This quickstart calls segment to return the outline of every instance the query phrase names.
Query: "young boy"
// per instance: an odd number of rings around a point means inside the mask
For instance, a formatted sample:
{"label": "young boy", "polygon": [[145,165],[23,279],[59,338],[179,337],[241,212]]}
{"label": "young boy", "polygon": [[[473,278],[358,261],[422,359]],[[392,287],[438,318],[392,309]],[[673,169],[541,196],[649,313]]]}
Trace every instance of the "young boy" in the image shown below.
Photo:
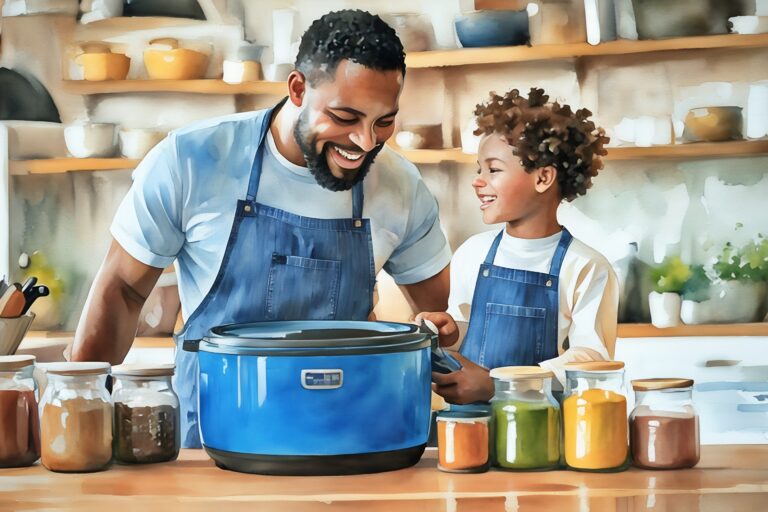
{"label": "young boy", "polygon": [[505,229],[473,235],[456,251],[451,266],[451,288],[448,312],[424,312],[416,319],[427,318],[438,326],[441,346],[451,346],[461,341],[459,360],[464,368],[448,374],[432,373],[436,392],[450,403],[461,404],[490,400],[494,392],[488,369],[513,365],[539,365],[554,372],[562,385],[565,362],[611,359],[615,342],[619,285],[610,264],[602,255],[575,238],[557,222],[558,204],[585,194],[601,166],[608,137],[587,118],[592,114],[586,108],[573,113],[569,106],[550,102],[542,89],[533,88],[526,99],[515,89],[502,96],[492,94],[489,102],[476,106],[477,135],[482,135],[478,157],[479,169],[473,183],[485,224],[505,223]]}

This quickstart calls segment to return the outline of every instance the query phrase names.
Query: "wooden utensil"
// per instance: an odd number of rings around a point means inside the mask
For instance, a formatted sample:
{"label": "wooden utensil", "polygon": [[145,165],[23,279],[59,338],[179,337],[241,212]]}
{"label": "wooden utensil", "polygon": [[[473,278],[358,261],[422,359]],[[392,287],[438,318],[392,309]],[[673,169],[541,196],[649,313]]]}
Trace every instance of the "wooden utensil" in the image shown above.
{"label": "wooden utensil", "polygon": [[21,286],[16,283],[9,287],[0,299],[0,318],[15,318],[21,316],[22,313],[25,307],[26,301],[25,297],[21,290]]}

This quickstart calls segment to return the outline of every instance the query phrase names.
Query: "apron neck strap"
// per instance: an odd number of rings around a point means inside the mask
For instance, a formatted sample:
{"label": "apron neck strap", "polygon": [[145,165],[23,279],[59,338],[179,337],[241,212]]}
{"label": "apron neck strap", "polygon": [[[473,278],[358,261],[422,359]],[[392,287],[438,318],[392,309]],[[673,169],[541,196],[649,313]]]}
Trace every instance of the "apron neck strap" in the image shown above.
{"label": "apron neck strap", "polygon": [[255,131],[258,133],[257,148],[252,164],[247,193],[247,199],[253,203],[256,199],[261,175],[265,141],[266,135],[270,127],[273,115],[284,105],[288,98],[286,97],[273,107],[264,112],[263,116],[257,121],[262,124],[258,124]]}
{"label": "apron neck strap", "polygon": [[504,232],[505,227],[498,234],[495,238],[487,254],[485,259],[484,264],[488,265],[492,265],[494,260]]}
{"label": "apron neck strap", "polygon": [[359,181],[353,186],[352,191],[353,206],[352,219],[363,219],[363,206],[364,200],[363,185],[363,181]]}
{"label": "apron neck strap", "polygon": [[549,274],[552,275],[558,276],[567,250],[573,239],[573,238],[569,231],[563,226],[561,237],[553,257]]}

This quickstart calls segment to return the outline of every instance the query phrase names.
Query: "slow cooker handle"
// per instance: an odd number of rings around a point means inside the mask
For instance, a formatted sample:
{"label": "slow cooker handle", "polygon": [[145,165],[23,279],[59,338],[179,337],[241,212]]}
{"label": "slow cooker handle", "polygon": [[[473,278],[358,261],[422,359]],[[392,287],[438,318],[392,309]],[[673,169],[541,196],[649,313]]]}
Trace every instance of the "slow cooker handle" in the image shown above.
{"label": "slow cooker handle", "polygon": [[194,340],[190,340],[184,339],[182,345],[182,350],[189,352],[198,352],[199,350],[200,339]]}
{"label": "slow cooker handle", "polygon": [[423,318],[419,327],[419,332],[430,336],[431,342],[431,371],[445,374],[462,369],[462,366],[457,359],[451,356],[439,346],[439,337],[437,333],[436,328],[431,322],[428,325]]}

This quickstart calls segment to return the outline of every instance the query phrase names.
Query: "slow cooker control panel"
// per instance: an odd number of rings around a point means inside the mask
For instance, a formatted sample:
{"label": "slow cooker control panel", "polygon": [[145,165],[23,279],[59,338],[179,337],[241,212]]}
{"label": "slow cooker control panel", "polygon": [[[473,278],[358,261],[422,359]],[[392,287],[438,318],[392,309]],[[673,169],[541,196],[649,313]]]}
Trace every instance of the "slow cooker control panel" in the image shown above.
{"label": "slow cooker control panel", "polygon": [[301,371],[301,385],[306,389],[314,390],[329,389],[335,389],[340,388],[343,384],[343,370],[339,369],[305,369]]}

